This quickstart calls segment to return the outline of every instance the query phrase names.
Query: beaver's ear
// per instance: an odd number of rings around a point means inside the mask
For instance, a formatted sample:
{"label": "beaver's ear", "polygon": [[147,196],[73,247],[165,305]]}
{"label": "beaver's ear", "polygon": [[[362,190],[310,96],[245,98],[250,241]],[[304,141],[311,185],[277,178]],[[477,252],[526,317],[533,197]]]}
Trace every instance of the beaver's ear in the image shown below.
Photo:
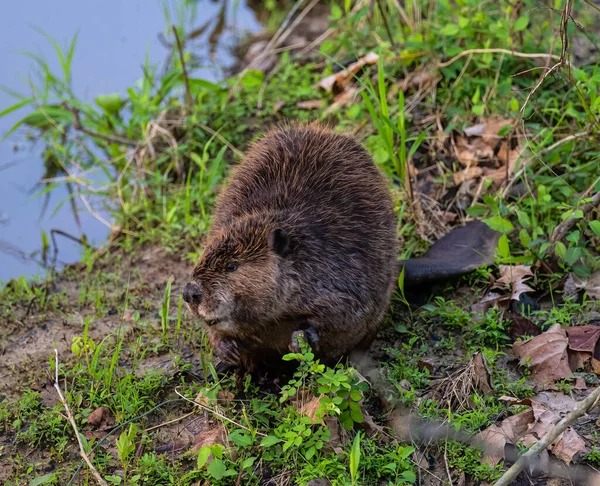
{"label": "beaver's ear", "polygon": [[289,236],[287,232],[280,228],[277,228],[270,231],[268,238],[268,244],[269,248],[279,255],[283,257],[287,256],[290,252],[290,240]]}

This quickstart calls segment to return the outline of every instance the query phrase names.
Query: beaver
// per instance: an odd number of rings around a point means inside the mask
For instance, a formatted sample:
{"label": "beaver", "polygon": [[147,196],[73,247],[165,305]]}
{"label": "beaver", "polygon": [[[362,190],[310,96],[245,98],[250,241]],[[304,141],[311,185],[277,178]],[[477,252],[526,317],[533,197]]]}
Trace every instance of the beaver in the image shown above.
{"label": "beaver", "polygon": [[283,354],[298,350],[296,337],[302,333],[321,362],[334,363],[354,350],[367,348],[374,339],[397,285],[400,269],[405,268],[405,282],[430,280],[437,275],[444,277],[463,273],[487,261],[494,251],[489,228],[484,224],[468,231],[479,234],[475,245],[464,245],[464,235],[446,235],[420,259],[398,261],[397,219],[387,181],[368,153],[357,141],[317,124],[304,125],[295,124],[275,127],[251,145],[243,161],[234,168],[216,202],[212,224],[203,253],[193,272],[193,279],[184,287],[183,298],[192,314],[203,319],[216,356],[224,366],[254,371],[280,362]]}

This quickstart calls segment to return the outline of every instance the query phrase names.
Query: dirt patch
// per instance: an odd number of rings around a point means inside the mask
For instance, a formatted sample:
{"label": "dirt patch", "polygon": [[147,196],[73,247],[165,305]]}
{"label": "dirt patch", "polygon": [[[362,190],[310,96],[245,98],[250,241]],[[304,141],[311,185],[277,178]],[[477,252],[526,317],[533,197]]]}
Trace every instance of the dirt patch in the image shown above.
{"label": "dirt patch", "polygon": [[[32,310],[30,304],[26,302],[15,305],[9,318],[3,326],[6,334],[2,340],[2,354],[0,358],[0,396],[15,396],[19,385],[34,381],[46,381],[50,376],[49,360],[54,354],[55,345],[63,360],[69,355],[74,336],[82,336],[85,318],[94,316],[89,326],[89,336],[97,343],[108,335],[119,330],[126,332],[134,325],[128,313],[121,312],[118,308],[128,300],[149,303],[146,307],[153,310],[160,308],[168,280],[172,278],[171,306],[176,307],[179,294],[191,271],[192,265],[177,255],[170,255],[158,248],[150,247],[129,256],[117,250],[102,259],[88,275],[85,270],[70,267],[51,284],[51,293],[64,293],[66,304],[47,312]],[[111,273],[115,282],[102,298],[111,304],[101,311],[104,315],[97,316],[99,311],[91,302],[82,302],[82,287],[93,287],[93,279],[103,272]],[[155,314],[145,316],[156,324],[160,323],[160,317]],[[120,260],[120,266],[113,263]]]}

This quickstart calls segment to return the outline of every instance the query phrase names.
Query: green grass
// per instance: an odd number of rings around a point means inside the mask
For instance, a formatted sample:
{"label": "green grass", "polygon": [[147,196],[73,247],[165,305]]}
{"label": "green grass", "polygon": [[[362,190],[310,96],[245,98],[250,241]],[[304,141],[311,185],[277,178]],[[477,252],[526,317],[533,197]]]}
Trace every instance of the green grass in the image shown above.
{"label": "green grass", "polygon": [[[515,191],[497,191],[484,179],[478,197],[462,207],[454,200],[443,201],[449,213],[481,219],[504,233],[496,262],[535,265],[535,290],[547,294],[551,306],[527,315],[544,330],[556,323],[566,326],[585,323],[596,306],[592,300],[564,301],[561,290],[568,271],[585,276],[599,269],[600,229],[595,212],[583,213],[582,204],[600,189],[600,153],[597,148],[600,114],[598,60],[562,68],[528,97],[543,73],[536,61],[517,53],[561,53],[559,13],[540,8],[531,0],[483,5],[475,0],[454,2],[417,0],[399,11],[395,2],[342,2],[330,8],[339,33],[323,42],[318,53],[302,63],[285,51],[269,77],[255,70],[215,83],[189,78],[191,103],[184,102],[184,73],[176,51],[165,75],[146,63],[144,78],[121,94],[99,94],[93,103],[84,103],[71,92],[71,67],[78,59],[76,35],[64,48],[51,39],[61,69],[53,73],[45,60],[31,56],[39,74],[32,92],[16,96],[14,105],[0,110],[1,117],[29,106],[34,109],[13,128],[26,129],[43,142],[47,177],[65,174],[76,166],[102,175],[106,183],[68,181],[71,196],[60,203],[72,204],[80,195],[102,194],[119,233],[110,251],[102,255],[86,247],[80,269],[69,269],[44,281],[11,280],[0,289],[0,316],[10,333],[0,343],[3,349],[24,329],[60,321],[71,327],[73,336],[60,356],[59,376],[79,428],[89,433],[88,415],[100,406],[108,409],[118,428],[101,446],[98,436],[85,440],[99,473],[112,484],[179,485],[205,481],[215,485],[260,483],[268,478],[288,479],[289,484],[305,484],[314,478],[328,478],[334,485],[415,483],[418,467],[413,454],[420,444],[392,444],[361,429],[369,416],[382,425],[387,415],[376,400],[383,392],[390,403],[411,407],[423,418],[443,420],[453,427],[475,434],[510,411],[496,399],[503,394],[527,398],[534,394],[525,369],[508,368],[505,357],[511,342],[508,319],[496,308],[478,316],[461,287],[472,297],[485,293],[497,267],[482,269],[441,290],[419,308],[408,309],[399,295],[387,317],[381,354],[386,386],[373,390],[346,364],[330,369],[315,361],[310,349],[289,358],[301,362],[296,374],[280,386],[280,394],[266,393],[254,382],[235,383],[231,376],[207,385],[200,377],[211,374],[211,348],[201,328],[186,314],[179,291],[181,282],[166,275],[158,284],[153,264],[127,263],[149,248],[159,248],[169,257],[187,262],[188,270],[201,252],[215,197],[231,165],[240,159],[249,141],[268,125],[284,119],[325,120],[338,130],[355,132],[388,178],[396,203],[404,257],[421,253],[428,245],[423,236],[429,215],[413,204],[416,190],[407,186],[407,174],[416,167],[438,187],[453,185],[453,175],[462,169],[449,144],[463,129],[496,116],[512,121],[527,150],[510,177]],[[50,352],[46,362],[11,370],[23,377],[9,399],[0,402],[1,437],[0,462],[11,465],[10,484],[65,484],[75,473],[80,461],[73,432],[60,405],[50,405],[38,385],[53,379],[54,357]],[[488,397],[473,391],[468,408],[458,410],[424,395],[435,376],[422,364],[438,357],[442,374],[466,361],[474,351],[483,351],[495,389]],[[194,417],[224,427],[229,443],[205,445],[196,452],[171,455],[156,452],[167,423],[193,410],[175,391],[189,399],[201,396],[205,408]],[[346,63],[375,50],[380,60],[356,75],[358,94],[351,104],[326,113],[334,98],[313,85]],[[445,461],[457,480],[461,472],[474,481],[494,481],[502,470],[481,464],[478,450],[450,441],[433,449],[437,462]],[[331,429],[299,413],[295,399],[318,396],[318,416],[341,426],[339,441]],[[576,222],[561,242],[553,243],[551,234],[559,223],[571,217]],[[432,85],[401,90],[398,86],[424,71]],[[269,2],[270,25],[275,31],[287,13]],[[577,1],[572,15],[584,27],[595,23]],[[298,101],[324,100],[323,110],[301,110]],[[600,443],[596,438],[586,461],[597,466]],[[173,123],[166,127],[169,137],[155,127],[166,115]],[[582,34],[570,20],[566,34],[572,40]],[[92,331],[108,322],[112,331],[99,337]],[[83,468],[75,485],[93,481]],[[182,25],[187,11],[183,5],[176,15]],[[561,391],[570,392],[571,382],[559,382]],[[51,183],[39,192],[43,196],[57,186]],[[133,159],[123,153],[136,145]],[[42,236],[42,248],[48,250],[48,236]],[[499,135],[509,141],[509,132],[503,128]],[[564,8],[564,2],[556,0],[556,12]],[[232,392],[236,400],[222,400]]]}

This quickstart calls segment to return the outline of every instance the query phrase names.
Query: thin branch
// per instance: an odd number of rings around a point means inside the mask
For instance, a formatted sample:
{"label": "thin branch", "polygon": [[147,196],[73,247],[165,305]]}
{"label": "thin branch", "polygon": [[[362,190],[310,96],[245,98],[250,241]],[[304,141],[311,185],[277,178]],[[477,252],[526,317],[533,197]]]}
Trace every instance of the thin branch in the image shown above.
{"label": "thin branch", "polygon": [[62,393],[60,388],[58,376],[59,372],[59,365],[58,350],[55,346],[55,381],[54,386],[57,391],[60,400],[65,409],[69,421],[74,431],[79,447],[81,456],[88,466],[92,474],[95,478],[98,484],[102,486],[108,486],[107,482],[102,477],[93,465],[85,451],[76,423],[65,398]]}
{"label": "thin branch", "polygon": [[[575,410],[565,417],[552,429],[548,432],[524,454],[514,463],[493,486],[509,486],[526,466],[531,459],[535,459],[536,456],[543,451],[563,433],[570,425],[600,402],[600,387],[598,387],[586,398],[579,403]],[[589,484],[599,484],[595,477]]]}
{"label": "thin branch", "polygon": [[[179,392],[179,390],[175,389],[175,392],[178,396],[187,401],[194,404],[200,408],[216,416],[221,419],[229,422],[236,426],[249,432],[253,432],[251,429],[229,418],[215,410],[199,402],[192,399],[186,397]],[[265,437],[266,434],[256,431],[257,435]]]}
{"label": "thin branch", "polygon": [[541,153],[547,153],[551,151],[559,146],[572,140],[577,140],[575,139],[583,138],[589,135],[589,131],[585,131],[583,132],[578,133],[571,135],[570,135],[556,142],[550,146],[542,150]]}
{"label": "thin branch", "polygon": [[174,33],[175,38],[183,73],[185,88],[185,105],[189,107],[193,105],[193,100],[191,94],[188,75],[184,58],[183,48],[175,25],[172,25],[172,29]]}
{"label": "thin branch", "polygon": [[171,420],[151,427],[144,430],[145,434],[146,433],[151,431],[171,424],[176,423],[194,414],[196,412],[194,411],[188,413],[176,418]]}
{"label": "thin branch", "polygon": [[446,62],[438,63],[437,67],[440,68],[449,66],[461,58],[473,54],[485,54],[489,53],[504,54],[510,55],[515,57],[533,59],[547,59],[549,58],[560,62],[561,57],[553,54],[539,53],[525,53],[498,48],[491,48],[487,49],[481,48],[483,49],[470,49],[463,51]]}
{"label": "thin branch", "polygon": [[72,106],[66,106],[66,108],[70,110],[74,117],[73,126],[74,129],[82,132],[92,137],[98,138],[107,141],[107,142],[135,147],[138,145],[138,142],[122,137],[115,135],[110,135],[101,133],[84,127],[81,123],[78,109]]}
{"label": "thin branch", "polygon": [[[551,237],[552,244],[562,240],[576,223],[580,219],[572,217],[569,217],[556,226]],[[582,211],[584,215],[591,211],[600,204],[600,192],[597,192],[591,199],[591,201],[582,205],[576,208]]]}

